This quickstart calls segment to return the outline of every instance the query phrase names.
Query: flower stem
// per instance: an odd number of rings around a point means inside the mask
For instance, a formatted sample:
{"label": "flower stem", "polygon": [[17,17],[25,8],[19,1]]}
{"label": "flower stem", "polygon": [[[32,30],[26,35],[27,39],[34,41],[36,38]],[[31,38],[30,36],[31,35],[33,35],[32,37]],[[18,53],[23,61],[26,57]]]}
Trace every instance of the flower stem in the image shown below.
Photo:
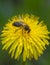
{"label": "flower stem", "polygon": [[25,65],[25,62],[23,62],[23,65]]}

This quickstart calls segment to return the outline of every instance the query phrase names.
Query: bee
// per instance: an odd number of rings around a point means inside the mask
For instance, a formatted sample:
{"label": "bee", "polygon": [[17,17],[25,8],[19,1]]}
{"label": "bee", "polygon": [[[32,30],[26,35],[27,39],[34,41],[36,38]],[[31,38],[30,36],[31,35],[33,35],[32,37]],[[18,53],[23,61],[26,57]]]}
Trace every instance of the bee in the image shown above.
{"label": "bee", "polygon": [[19,27],[23,27],[23,28],[26,32],[27,30],[29,34],[30,30],[30,29],[28,25],[21,21],[17,21],[13,23],[13,26]]}

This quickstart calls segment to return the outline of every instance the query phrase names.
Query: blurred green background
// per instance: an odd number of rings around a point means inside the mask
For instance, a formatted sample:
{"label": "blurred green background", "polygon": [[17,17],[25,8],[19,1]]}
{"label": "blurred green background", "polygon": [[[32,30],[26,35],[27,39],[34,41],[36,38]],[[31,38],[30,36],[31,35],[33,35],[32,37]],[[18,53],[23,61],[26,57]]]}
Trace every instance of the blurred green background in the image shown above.
{"label": "blurred green background", "polygon": [[[10,19],[12,16],[20,14],[25,14],[26,13],[35,15],[40,17],[40,20],[44,20],[44,21],[47,26],[49,31],[50,31],[50,0],[0,0],[0,32],[1,32],[2,29],[5,24],[7,23],[8,19]],[[2,49],[2,45],[0,41],[0,65],[24,65],[22,63],[22,59],[21,59],[18,61],[17,61],[13,59],[11,59],[11,58],[7,51],[3,51]],[[31,61],[27,60],[25,63],[25,65],[50,65],[50,45],[46,47],[48,48],[45,50],[43,55],[41,55],[41,57],[37,60],[39,61],[36,61],[32,59]],[[2,33],[0,33],[0,34],[1,34]]]}

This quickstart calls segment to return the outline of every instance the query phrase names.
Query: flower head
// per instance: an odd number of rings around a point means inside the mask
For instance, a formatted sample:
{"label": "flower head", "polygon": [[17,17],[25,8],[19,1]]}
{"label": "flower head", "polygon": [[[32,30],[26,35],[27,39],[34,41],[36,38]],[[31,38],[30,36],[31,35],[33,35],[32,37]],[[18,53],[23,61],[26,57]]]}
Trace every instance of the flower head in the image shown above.
{"label": "flower head", "polygon": [[9,54],[11,54],[11,57],[15,57],[13,58],[18,59],[20,56],[21,54],[23,58],[23,61],[27,60],[25,59],[30,59],[34,58],[36,61],[40,55],[44,53],[42,52],[46,49],[46,45],[50,44],[49,43],[48,41],[49,37],[48,34],[50,34],[50,33],[47,28],[45,24],[44,25],[43,21],[40,22],[38,21],[39,17],[36,17],[32,15],[31,16],[27,15],[23,15],[21,16],[15,16],[10,20],[9,21],[5,26],[3,29],[1,36],[2,36],[2,40],[3,48],[1,49],[5,50],[3,49],[8,50],[9,48]]}

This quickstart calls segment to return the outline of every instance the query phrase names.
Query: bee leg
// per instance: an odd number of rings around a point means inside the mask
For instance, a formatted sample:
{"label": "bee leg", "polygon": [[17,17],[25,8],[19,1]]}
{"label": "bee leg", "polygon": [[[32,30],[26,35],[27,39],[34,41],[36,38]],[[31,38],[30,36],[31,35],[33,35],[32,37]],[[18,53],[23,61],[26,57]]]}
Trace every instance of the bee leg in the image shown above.
{"label": "bee leg", "polygon": [[17,29],[16,28],[15,33],[21,29],[21,28]]}

